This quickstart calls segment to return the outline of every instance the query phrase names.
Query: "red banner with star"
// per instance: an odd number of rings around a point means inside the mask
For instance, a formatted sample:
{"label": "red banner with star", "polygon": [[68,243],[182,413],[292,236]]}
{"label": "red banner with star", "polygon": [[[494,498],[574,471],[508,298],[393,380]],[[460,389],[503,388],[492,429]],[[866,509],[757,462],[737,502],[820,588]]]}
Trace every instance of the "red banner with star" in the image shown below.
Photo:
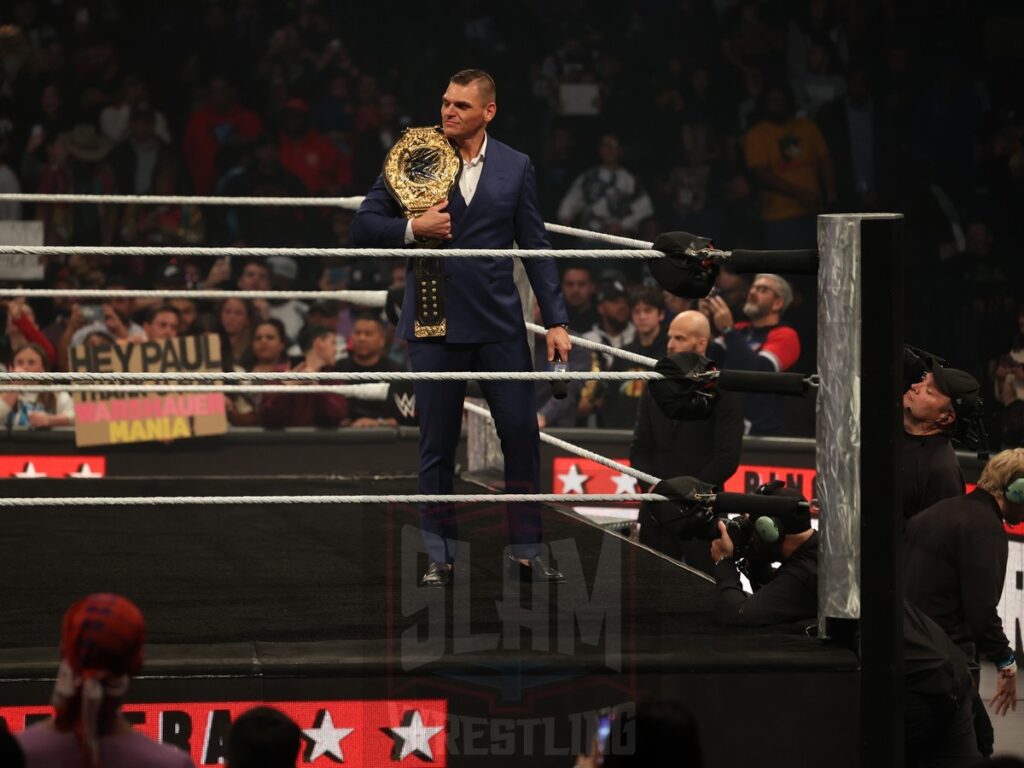
{"label": "red banner with star", "polygon": [[98,455],[73,455],[69,456],[55,455],[0,455],[0,478],[34,479],[39,478],[98,478],[106,475],[106,457]]}
{"label": "red banner with star", "polygon": [[[226,755],[227,736],[233,719],[255,706],[270,706],[282,711],[298,724],[304,736],[297,766],[357,765],[368,768],[402,765],[446,766],[447,762],[446,739],[447,704],[445,700],[354,700],[350,701],[157,703],[125,705],[123,712],[136,729],[155,740],[178,747],[189,753],[197,766],[222,765]],[[52,708],[45,706],[0,707],[0,716],[15,733],[52,714]]]}

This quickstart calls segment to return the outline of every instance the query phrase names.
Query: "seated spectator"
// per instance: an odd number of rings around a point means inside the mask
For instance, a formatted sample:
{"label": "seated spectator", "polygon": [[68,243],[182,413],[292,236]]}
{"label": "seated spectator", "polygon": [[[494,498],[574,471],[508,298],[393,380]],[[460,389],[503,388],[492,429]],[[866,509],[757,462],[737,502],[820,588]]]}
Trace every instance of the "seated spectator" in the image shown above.
{"label": "seated spectator", "polygon": [[168,303],[149,308],[143,327],[146,340],[151,341],[155,340],[177,338],[181,320],[178,310]]}
{"label": "seated spectator", "polygon": [[351,185],[351,167],[347,157],[342,155],[334,144],[320,132],[311,127],[308,102],[300,98],[292,98],[285,103],[284,122],[279,137],[281,166],[302,180],[311,195],[337,195]]}
{"label": "seated spectator", "polygon": [[[332,428],[338,427],[348,415],[348,405],[345,396],[332,393],[302,393],[302,382],[295,382],[295,393],[269,393],[262,396],[259,408],[261,422],[266,428],[305,427],[310,426]],[[310,325],[300,333],[300,344],[304,357],[303,361],[292,370],[298,372],[319,372],[331,369],[334,363],[335,335],[331,330]]]}
{"label": "seated spectator", "polygon": [[586,171],[574,180],[559,207],[558,218],[564,224],[615,235],[636,235],[642,222],[654,214],[652,200],[642,188],[636,176],[620,165],[621,151],[618,138],[610,133],[601,137],[598,149],[600,164]]}
{"label": "seated spectator", "polygon": [[837,198],[832,160],[820,130],[811,119],[795,116],[793,97],[785,82],[766,85],[760,97],[760,121],[748,130],[744,138],[745,160],[759,192],[764,244],[769,249],[810,248],[816,244],[816,215]]}
{"label": "seated spectator", "polygon": [[[626,351],[652,358],[659,359],[666,355],[667,335],[662,323],[665,315],[662,289],[646,287],[632,292],[629,297],[631,319],[636,332],[634,340],[622,349]],[[644,380],[638,379],[630,381],[613,381],[608,383],[606,401],[600,415],[601,425],[606,428],[623,429],[633,429],[636,422],[638,404],[646,389]],[[619,371],[647,371],[649,367],[615,357],[610,370]]]}
{"label": "seated spectator", "polygon": [[[359,313],[357,309],[346,303],[328,300],[315,303],[308,309],[307,324],[326,328],[336,332],[336,350],[335,361],[341,361],[349,355],[349,340],[352,334],[354,319]],[[289,354],[294,354],[298,347],[294,344],[289,350]]]}
{"label": "seated spectator", "polygon": [[[253,329],[251,345],[240,360],[245,361],[245,367],[235,364],[233,370],[246,370],[254,372],[279,372],[289,370],[290,366],[286,352],[288,342],[282,325],[279,320],[272,319],[261,321],[257,321]],[[262,396],[258,393],[242,393],[232,396],[225,395],[225,404],[229,421],[234,426],[261,426],[259,408]]]}
{"label": "seated spectator", "polygon": [[255,311],[250,301],[237,298],[228,298],[222,302],[217,314],[218,320],[217,332],[221,335],[224,356],[229,365],[239,365],[247,369],[251,364],[249,357],[253,340],[253,331],[256,320]]}
{"label": "seated spectator", "polygon": [[[252,145],[252,161],[245,166],[243,170],[224,184],[221,193],[228,196],[299,197],[308,195],[305,185],[296,175],[280,166],[280,152],[276,138],[269,134],[262,134]],[[307,216],[301,209],[285,206],[254,206],[248,205],[228,210],[237,222],[238,239],[249,245],[266,246],[291,246],[303,240],[307,230],[302,225]],[[197,184],[196,192],[201,193]]]}
{"label": "seated spectator", "polygon": [[[635,329],[630,320],[630,309],[623,283],[618,280],[602,282],[599,287],[597,299],[597,310],[600,320],[589,332],[582,334],[583,338],[621,349],[635,339]],[[598,381],[585,382],[579,396],[578,415],[590,426],[598,426],[599,414],[606,400],[607,385]],[[592,361],[590,369],[595,371],[610,370],[614,362],[614,358],[606,353],[595,352],[591,354]]]}
{"label": "seated spectator", "polygon": [[238,102],[234,88],[223,77],[215,77],[210,84],[208,102],[195,110],[190,116],[185,128],[182,151],[192,177],[195,193],[199,195],[212,194],[218,174],[217,155],[223,148],[242,145],[255,140],[263,130],[263,123],[256,114]]}
{"label": "seated spectator", "polygon": [[[349,353],[346,359],[340,360],[334,368],[341,372],[393,372],[401,370],[399,366],[386,357],[387,345],[387,330],[378,313],[367,311],[356,315],[349,341]],[[342,426],[358,427],[397,426],[398,422],[394,415],[393,393],[397,391],[412,391],[412,386],[403,386],[407,382],[393,382],[389,388],[387,400],[383,401],[351,398],[349,402],[349,417]]]}
{"label": "seated spectator", "polygon": [[247,711],[237,718],[232,724],[227,743],[227,768],[295,768],[302,743],[302,732],[290,718],[278,710],[270,707],[260,706]]}
{"label": "seated spectator", "polygon": [[61,659],[52,699],[55,716],[31,726],[17,737],[24,754],[26,768],[65,768],[71,766],[91,768],[195,768],[190,756],[176,748],[155,743],[137,731],[121,713],[121,707],[131,679],[142,667],[145,626],[141,611],[129,599],[113,594],[93,594],[73,604],[63,618],[60,649]]}
{"label": "seated spectator", "polygon": [[7,304],[7,311],[6,334],[10,348],[15,349],[28,344],[36,345],[45,355],[48,366],[53,366],[57,360],[57,351],[36,324],[34,311],[24,298],[13,298]]}
{"label": "seated spectator", "polygon": [[562,291],[569,319],[569,327],[571,331],[578,333],[584,333],[591,330],[597,323],[599,319],[595,305],[595,297],[596,287],[590,269],[583,265],[570,264],[562,273]]}
{"label": "seated spectator", "polygon": [[[74,421],[74,404],[69,394],[65,392],[43,392],[17,391],[0,393],[0,423],[8,429],[44,429],[59,426],[71,426]],[[16,349],[12,362],[12,370],[17,373],[40,373],[49,371],[50,367],[44,350],[36,344],[27,344]],[[19,382],[26,384],[31,382]]]}
{"label": "seated spectator", "polygon": [[152,115],[153,127],[153,135],[165,144],[170,144],[171,138],[166,119],[162,112],[152,110],[149,106],[149,94],[147,86],[138,75],[129,74],[124,77],[117,100],[102,109],[99,116],[99,124],[103,134],[116,144],[131,138],[134,118],[144,108],[148,108]]}
{"label": "seated spectator", "polygon": [[180,319],[179,336],[186,336],[195,335],[208,332],[210,327],[208,312],[201,310],[199,305],[194,299],[183,297],[171,299],[168,303],[178,311]]}
{"label": "seated spectator", "polygon": [[135,106],[131,112],[127,140],[115,149],[111,155],[111,164],[119,188],[124,194],[144,195],[154,191],[154,175],[159,163],[172,156],[164,143],[156,132],[156,117],[151,105],[146,101]]}
{"label": "seated spectator", "polygon": [[[281,321],[290,339],[295,340],[306,322],[309,310],[308,306],[304,301],[294,299],[272,300],[269,305],[269,317],[275,318]],[[295,290],[295,284],[298,278],[299,270],[297,262],[293,258],[286,256],[274,256],[267,259],[267,264],[271,289],[279,291]]]}
{"label": "seated spectator", "polygon": [[[203,242],[205,235],[205,223],[200,206],[189,204],[128,204],[121,213],[120,236],[128,245],[178,246],[193,245]],[[162,154],[152,172],[152,189],[145,192],[156,195],[167,196],[187,194],[189,189],[185,182],[183,169],[178,159],[168,154]]]}
{"label": "seated spectator", "polygon": [[[734,322],[732,311],[721,296],[712,296],[702,301],[702,306],[710,316],[719,335],[709,349],[708,355],[723,369],[780,372],[790,369],[800,357],[800,338],[793,328],[782,323],[782,316],[792,302],[793,294],[788,282],[782,277],[772,274],[758,274],[750,290],[743,311],[748,321]],[[783,414],[778,395],[747,393],[744,398],[744,417],[749,426],[746,433],[754,435],[780,435],[784,427]]]}

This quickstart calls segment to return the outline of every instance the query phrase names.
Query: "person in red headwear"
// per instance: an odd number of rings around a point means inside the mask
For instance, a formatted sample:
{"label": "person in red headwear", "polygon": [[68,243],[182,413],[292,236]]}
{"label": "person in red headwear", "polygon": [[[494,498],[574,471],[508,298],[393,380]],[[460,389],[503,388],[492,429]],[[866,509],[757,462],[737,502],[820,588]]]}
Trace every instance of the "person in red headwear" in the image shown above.
{"label": "person in red headwear", "polygon": [[134,729],[120,711],[131,677],[141,670],[145,627],[143,617],[137,606],[126,598],[112,594],[93,594],[73,604],[64,616],[61,643],[61,659],[52,700],[54,717],[26,729],[18,738],[28,768],[195,768],[191,757],[178,749],[156,743]]}

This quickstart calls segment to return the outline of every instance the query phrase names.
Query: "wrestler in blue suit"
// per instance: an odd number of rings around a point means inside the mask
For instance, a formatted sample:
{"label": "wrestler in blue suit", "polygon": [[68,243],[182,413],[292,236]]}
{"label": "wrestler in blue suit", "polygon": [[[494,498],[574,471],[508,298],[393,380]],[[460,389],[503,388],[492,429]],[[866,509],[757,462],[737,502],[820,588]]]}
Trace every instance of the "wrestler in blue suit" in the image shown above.
{"label": "wrestler in blue suit", "polygon": [[[413,222],[411,228],[380,177],[367,194],[352,224],[352,241],[359,247],[402,247],[414,235],[445,240],[451,248],[550,248],[537,202],[535,177],[529,157],[484,134],[495,112],[493,79],[481,70],[467,70],[454,75],[441,103],[444,132],[464,156],[463,184],[477,181],[468,207],[458,186],[453,190],[446,209],[439,205]],[[398,335],[408,341],[413,371],[532,371],[521,303],[513,279],[513,264],[510,258],[451,258],[443,260],[446,337],[416,340],[413,331],[415,281],[410,261]],[[419,492],[446,495],[453,492],[455,456],[460,434],[466,381],[416,382],[415,391],[420,424]],[[539,491],[539,441],[533,382],[493,382],[480,382],[497,428],[504,456],[507,492],[535,493]],[[540,508],[537,504],[508,504],[507,513],[512,553],[524,577],[560,581],[561,577],[542,557]],[[524,265],[548,329],[549,361],[555,348],[567,360],[570,343],[564,326],[568,321],[556,265],[548,259],[524,258]],[[421,524],[431,564],[421,583],[432,587],[448,584],[456,553],[457,525],[451,507],[433,505],[421,508]]]}

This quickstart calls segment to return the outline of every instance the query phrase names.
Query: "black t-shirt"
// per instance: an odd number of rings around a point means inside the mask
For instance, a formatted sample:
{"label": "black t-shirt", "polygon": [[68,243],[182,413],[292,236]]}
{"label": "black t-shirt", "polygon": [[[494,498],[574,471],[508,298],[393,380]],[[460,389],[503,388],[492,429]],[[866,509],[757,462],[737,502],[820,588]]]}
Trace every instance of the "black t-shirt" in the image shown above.
{"label": "black t-shirt", "polygon": [[[612,381],[607,382],[607,395],[605,404],[600,413],[601,427],[608,428],[632,429],[636,423],[639,402],[646,389],[646,381],[641,379],[636,380]],[[624,351],[656,359],[667,356],[667,336],[665,330],[660,330],[650,345],[643,345],[638,337],[624,347]],[[650,371],[650,367],[615,357],[611,369],[615,371]]]}
{"label": "black t-shirt", "polygon": [[[410,422],[407,414],[402,412],[396,397],[412,397],[412,382],[391,382],[386,400],[382,401],[349,397],[349,418],[354,421],[361,418],[382,419],[396,419],[402,424]],[[394,362],[385,356],[373,366],[364,366],[357,363],[352,357],[337,361],[334,370],[341,372],[395,372],[403,370]]]}
{"label": "black t-shirt", "polygon": [[908,519],[941,500],[963,495],[966,489],[964,479],[955,453],[947,436],[942,434],[915,436],[904,432],[902,442],[903,500],[904,520]]}

